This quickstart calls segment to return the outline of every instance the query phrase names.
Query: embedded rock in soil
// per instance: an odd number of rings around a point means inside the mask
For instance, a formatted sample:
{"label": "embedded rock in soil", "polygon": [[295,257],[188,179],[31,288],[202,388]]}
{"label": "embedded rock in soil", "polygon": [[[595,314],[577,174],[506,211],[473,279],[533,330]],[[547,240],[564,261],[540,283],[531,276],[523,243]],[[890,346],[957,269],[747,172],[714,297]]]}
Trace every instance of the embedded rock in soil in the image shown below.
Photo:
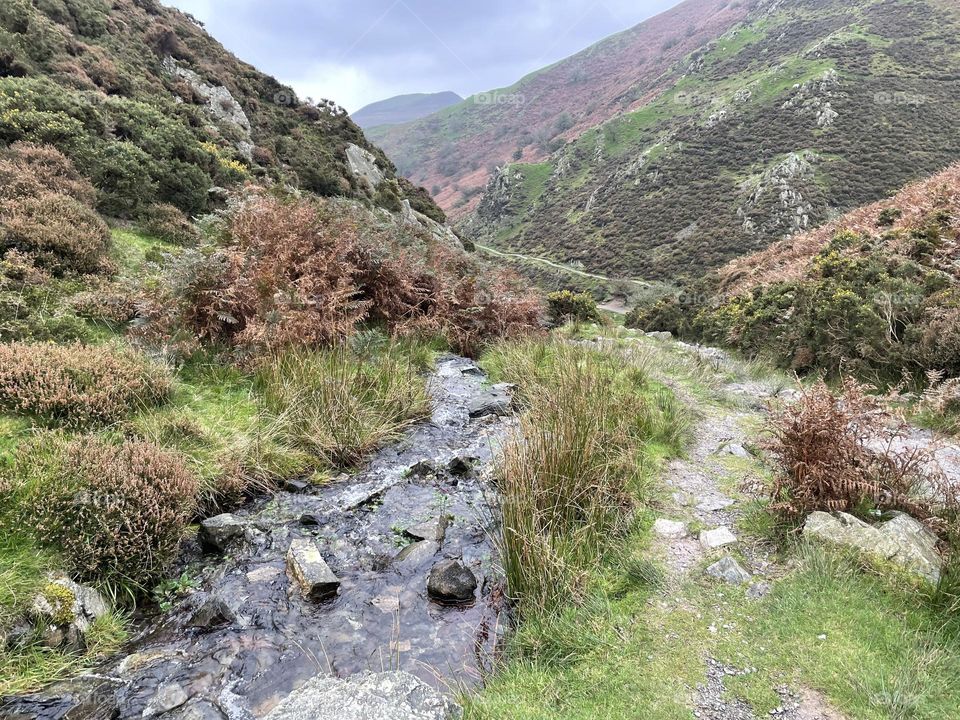
{"label": "embedded rock in soil", "polygon": [[824,512],[815,512],[808,517],[804,527],[804,535],[829,543],[855,549],[870,557],[896,565],[934,585],[938,583],[942,572],[943,561],[937,550],[937,537],[920,523],[906,514],[896,513],[892,520],[877,526],[872,526],[851,515],[839,512],[832,515]]}
{"label": "embedded rock in soil", "polygon": [[728,527],[720,527],[712,530],[702,532],[699,537],[699,541],[704,549],[709,550],[716,549],[727,545],[737,543],[737,538]]}
{"label": "embedded rock in soil", "polygon": [[300,586],[306,598],[320,602],[336,595],[340,586],[340,582],[324,560],[315,541],[307,539],[297,539],[292,542],[287,555],[287,563],[290,574]]}
{"label": "embedded rock in soil", "polygon": [[233,514],[225,513],[202,521],[198,534],[198,540],[205,551],[213,553],[224,553],[231,542],[242,536],[244,532],[244,526],[241,520]]}
{"label": "embedded rock in soil", "polygon": [[92,588],[80,585],[66,578],[57,578],[42,592],[34,598],[29,614],[34,623],[43,628],[43,643],[49,647],[75,650],[82,647],[84,637],[91,626],[96,620],[110,612],[110,606],[101,594]]}
{"label": "embedded rock in soil", "polygon": [[446,560],[436,565],[432,570],[428,579],[428,595],[435,601],[442,604],[462,604],[472,602],[478,585],[477,579],[473,573],[460,562],[455,560]]}
{"label": "embedded rock in soil", "polygon": [[752,583],[745,594],[748,600],[760,600],[770,593],[772,589],[771,583],[764,582]]}
{"label": "embedded rock in soil", "polygon": [[687,528],[685,523],[661,518],[656,521],[653,528],[655,534],[660,537],[673,539],[686,537],[688,533]]}
{"label": "embedded rock in soil", "polygon": [[736,585],[743,584],[749,582],[752,576],[737,563],[729,554],[706,569],[706,574],[717,579]]}
{"label": "embedded rock in soil", "polygon": [[221,598],[215,595],[200,594],[200,602],[199,606],[192,616],[189,624],[194,627],[209,628],[231,623],[236,619],[236,615],[232,608]]}
{"label": "embedded rock in soil", "polygon": [[413,676],[403,672],[377,673],[366,672],[346,679],[327,677],[317,677],[309,681],[269,713],[263,720],[460,720],[463,711],[454,703]]}

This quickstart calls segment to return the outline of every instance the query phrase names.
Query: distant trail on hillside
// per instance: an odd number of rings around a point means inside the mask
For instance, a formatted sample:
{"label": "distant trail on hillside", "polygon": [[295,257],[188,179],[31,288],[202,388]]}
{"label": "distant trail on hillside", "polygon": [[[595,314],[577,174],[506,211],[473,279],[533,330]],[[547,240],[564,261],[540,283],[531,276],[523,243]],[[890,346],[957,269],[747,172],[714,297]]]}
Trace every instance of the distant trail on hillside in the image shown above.
{"label": "distant trail on hillside", "polygon": [[485,245],[475,244],[476,248],[484,252],[495,256],[529,261],[542,264],[583,277],[595,279],[607,282],[624,282],[632,284],[640,288],[650,290],[654,289],[654,285],[648,282],[629,278],[614,278],[577,269],[545,258],[525,255],[518,253],[500,251]]}

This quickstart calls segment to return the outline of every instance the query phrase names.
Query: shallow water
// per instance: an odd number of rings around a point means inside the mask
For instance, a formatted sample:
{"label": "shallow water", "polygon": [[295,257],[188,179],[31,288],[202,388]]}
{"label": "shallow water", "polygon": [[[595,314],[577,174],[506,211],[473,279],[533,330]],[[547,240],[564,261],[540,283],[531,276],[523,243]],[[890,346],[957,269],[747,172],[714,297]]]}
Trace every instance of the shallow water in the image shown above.
{"label": "shallow water", "polygon": [[[344,676],[366,670],[403,669],[438,687],[476,684],[508,622],[490,538],[489,477],[493,459],[512,422],[494,415],[474,420],[469,417],[470,404],[489,397],[490,389],[473,362],[460,358],[441,359],[430,384],[435,407],[431,421],[415,427],[403,441],[378,453],[362,473],[301,494],[282,492],[236,513],[245,526],[243,540],[225,556],[186,556],[201,580],[198,590],[165,615],[148,622],[121,658],[96,673],[30,697],[8,701],[0,712],[2,718],[81,719],[158,717],[185,720],[260,718],[305,681],[321,672]],[[316,537],[325,560],[342,582],[337,597],[326,602],[308,601],[287,574],[285,556],[293,538]],[[427,577],[434,564],[446,558],[461,558],[481,582],[474,603],[465,607],[442,607],[427,599]],[[403,530],[445,515],[452,518],[440,546],[418,545],[410,558],[400,563],[395,558],[409,539]],[[212,628],[191,627],[197,609],[213,598],[229,607],[228,622]],[[457,474],[446,468],[453,458],[474,459],[472,472]]]}

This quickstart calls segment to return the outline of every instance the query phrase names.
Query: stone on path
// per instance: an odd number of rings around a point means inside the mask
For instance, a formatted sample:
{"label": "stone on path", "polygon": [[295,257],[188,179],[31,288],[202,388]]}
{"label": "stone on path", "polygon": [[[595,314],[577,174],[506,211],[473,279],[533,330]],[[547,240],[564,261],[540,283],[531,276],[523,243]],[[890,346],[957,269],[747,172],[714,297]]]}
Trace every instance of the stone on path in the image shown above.
{"label": "stone on path", "polygon": [[706,574],[717,579],[736,585],[744,584],[750,581],[752,577],[750,573],[743,569],[735,559],[728,555],[723,558],[706,569]]}
{"label": "stone on path", "polygon": [[315,541],[308,539],[295,539],[291,544],[287,556],[287,566],[292,577],[300,586],[305,597],[312,600],[321,601],[335,596],[341,583],[324,560]]}
{"label": "stone on path", "polygon": [[689,534],[685,523],[678,521],[674,521],[660,517],[655,523],[653,527],[654,532],[658,537],[674,539],[686,537]]}
{"label": "stone on path", "polygon": [[711,550],[726,546],[737,542],[737,538],[728,527],[724,526],[715,529],[701,532],[699,539],[701,546],[707,550]]}
{"label": "stone on path", "polygon": [[225,513],[202,521],[198,534],[198,540],[206,552],[224,553],[231,542],[244,534],[244,526],[241,520],[233,514]]}
{"label": "stone on path", "polygon": [[431,571],[428,580],[428,593],[431,599],[441,604],[465,604],[473,601],[478,582],[472,571],[456,560],[447,560],[437,564]]}
{"label": "stone on path", "polygon": [[463,712],[454,702],[413,676],[403,672],[377,673],[366,672],[344,679],[322,676],[312,679],[282,702],[263,719],[267,720],[460,720]]}
{"label": "stone on path", "polygon": [[855,549],[868,556],[900,567],[909,573],[925,580],[934,585],[939,582],[943,566],[943,560],[937,550],[937,537],[917,520],[903,513],[896,513],[892,520],[877,526],[870,525],[849,514],[816,512],[808,517],[804,527],[804,536],[833,544]]}

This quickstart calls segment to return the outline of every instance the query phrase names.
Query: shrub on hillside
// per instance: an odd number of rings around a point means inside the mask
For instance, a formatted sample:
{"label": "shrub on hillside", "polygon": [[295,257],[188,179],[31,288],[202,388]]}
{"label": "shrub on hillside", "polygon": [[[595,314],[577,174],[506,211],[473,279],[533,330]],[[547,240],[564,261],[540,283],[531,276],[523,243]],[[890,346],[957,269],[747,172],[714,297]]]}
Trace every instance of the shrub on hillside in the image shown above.
{"label": "shrub on hillside", "polygon": [[13,144],[8,150],[0,152],[0,200],[15,200],[39,195],[44,192],[67,195],[85,205],[92,206],[96,196],[96,191],[87,179],[83,178],[69,159],[53,147],[21,142]]}
{"label": "shrub on hillside", "polygon": [[155,204],[150,206],[142,213],[139,223],[139,227],[143,233],[172,244],[183,246],[195,246],[199,240],[199,233],[194,225],[177,207],[167,204]]}
{"label": "shrub on hillside", "polygon": [[167,371],[131,350],[102,346],[10,343],[0,345],[0,406],[4,411],[32,415],[46,423],[74,428],[115,422],[136,409],[159,404],[166,400],[173,387]]}
{"label": "shrub on hillside", "polygon": [[600,322],[600,315],[597,303],[593,296],[587,293],[575,293],[568,290],[563,290],[547,295],[547,301],[552,320],[557,324],[569,321],[578,322]]}
{"label": "shrub on hillside", "polygon": [[89,581],[107,581],[124,587],[143,588],[163,572],[174,558],[183,532],[192,515],[197,482],[180,457],[147,442],[127,442],[116,446],[94,436],[68,441],[58,436],[45,435],[19,449],[10,470],[7,508],[12,506],[14,518],[4,518],[31,529],[41,543],[61,551],[74,572]]}
{"label": "shrub on hillside", "polygon": [[514,277],[490,271],[465,254],[379,218],[351,203],[321,200],[287,201],[255,194],[234,207],[222,229],[222,248],[185,253],[169,267],[163,289],[147,310],[152,322],[147,330],[170,341],[182,326],[202,340],[229,343],[248,353],[291,346],[317,347],[336,343],[352,335],[363,320],[380,321],[396,335],[443,335],[461,352],[474,352],[489,339],[512,335],[538,327],[542,308],[540,301]]}
{"label": "shrub on hillside", "polygon": [[797,522],[813,511],[840,511],[866,516],[875,511],[899,510],[908,513],[942,531],[955,519],[960,506],[960,495],[951,482],[930,470],[935,465],[929,452],[903,443],[905,424],[885,411],[883,399],[869,394],[870,388],[848,378],[844,382],[841,393],[835,394],[821,381],[802,393],[802,397],[775,417],[772,423],[773,438],[769,446],[778,463],[780,471],[771,490],[772,509]]}
{"label": "shrub on hillside", "polygon": [[93,210],[70,196],[51,193],[43,194],[0,202],[0,252],[5,253],[14,250],[31,258],[36,265],[56,276],[74,273],[85,274],[111,271],[107,256],[111,240],[109,228]]}

